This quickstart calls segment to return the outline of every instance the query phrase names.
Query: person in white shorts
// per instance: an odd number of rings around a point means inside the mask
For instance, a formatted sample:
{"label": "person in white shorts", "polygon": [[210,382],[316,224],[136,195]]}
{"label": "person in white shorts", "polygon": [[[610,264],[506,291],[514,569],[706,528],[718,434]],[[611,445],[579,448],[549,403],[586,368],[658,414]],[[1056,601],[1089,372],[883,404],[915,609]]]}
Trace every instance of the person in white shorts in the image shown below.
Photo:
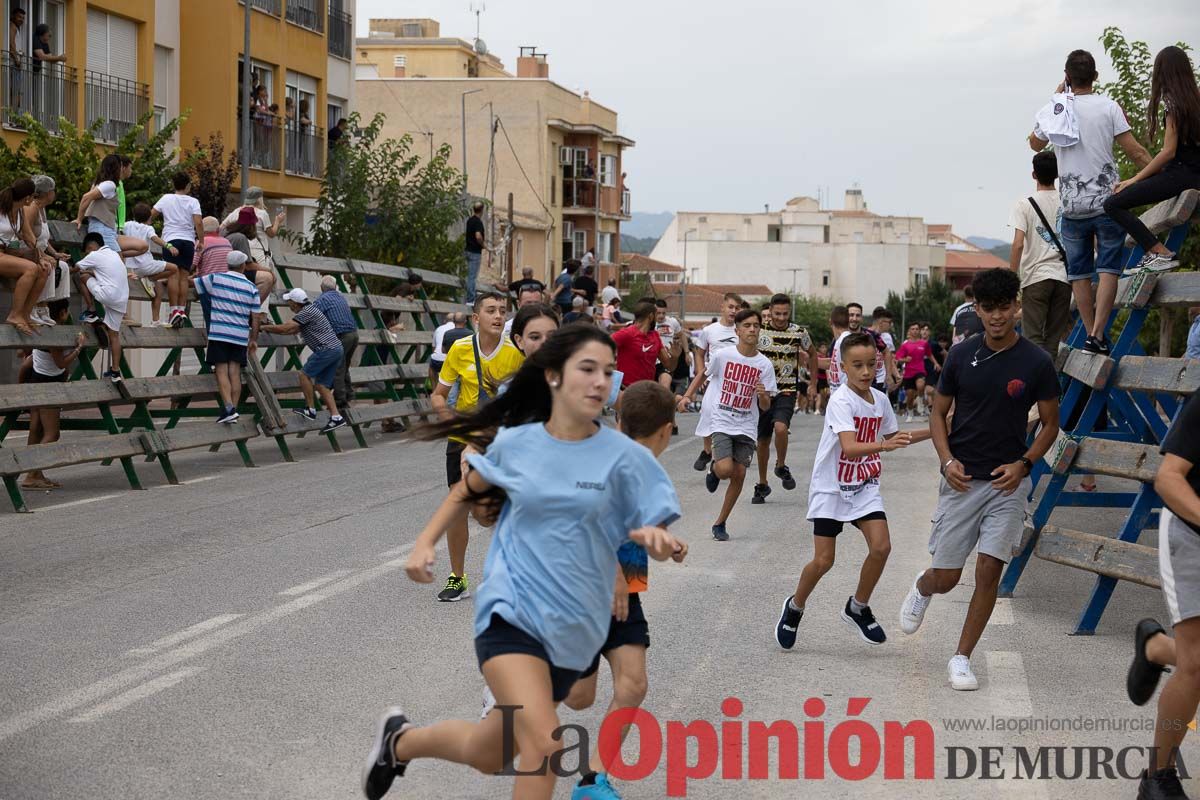
{"label": "person in white shorts", "polygon": [[147,243],[148,252],[127,259],[125,263],[129,271],[141,281],[143,287],[150,299],[154,299],[157,292],[156,283],[160,281],[171,281],[178,272],[177,265],[161,260],[157,260],[148,250],[151,243],[158,245],[162,251],[173,255],[178,252],[173,245],[159,237],[150,223],[152,208],[149,204],[143,202],[135,205],[132,210],[132,219],[125,223],[123,230],[125,236],[138,239]]}
{"label": "person in white shorts", "polygon": [[[931,436],[941,464],[942,477],[929,546],[933,566],[918,575],[899,612],[901,631],[911,635],[919,628],[932,596],[954,590],[972,550],[977,550],[974,590],[956,651],[948,664],[951,688],[971,691],[979,687],[968,661],[992,614],[1003,569],[1021,540],[1032,464],[1043,457],[1056,438],[1059,427],[1059,378],[1047,353],[1015,332],[1020,282],[1017,273],[1007,269],[992,269],[977,273],[972,285],[983,331],[950,350],[940,380],[930,421]],[[1041,429],[1030,447],[1026,447],[1028,412],[1036,402]]]}
{"label": "person in white shorts", "polygon": [[1175,638],[1169,637],[1155,619],[1142,619],[1135,628],[1135,655],[1126,679],[1129,698],[1140,707],[1149,701],[1166,666],[1174,668],[1158,700],[1151,764],[1142,774],[1138,797],[1152,798],[1185,798],[1175,764],[1177,755],[1200,703],[1200,393],[1193,393],[1178,416],[1162,446],[1163,459],[1153,485],[1165,504],[1160,515],[1158,550],[1161,585]]}
{"label": "person in white shorts", "polygon": [[91,309],[81,314],[80,321],[88,324],[100,322],[102,318],[93,311],[97,306],[104,311],[103,324],[107,329],[111,361],[110,368],[103,373],[103,377],[117,384],[122,380],[120,369],[121,356],[120,329],[127,308],[129,296],[128,280],[125,265],[120,255],[105,245],[104,238],[100,233],[90,232],[84,237],[82,247],[85,257],[77,262],[80,278],[85,281],[82,287],[86,305]]}

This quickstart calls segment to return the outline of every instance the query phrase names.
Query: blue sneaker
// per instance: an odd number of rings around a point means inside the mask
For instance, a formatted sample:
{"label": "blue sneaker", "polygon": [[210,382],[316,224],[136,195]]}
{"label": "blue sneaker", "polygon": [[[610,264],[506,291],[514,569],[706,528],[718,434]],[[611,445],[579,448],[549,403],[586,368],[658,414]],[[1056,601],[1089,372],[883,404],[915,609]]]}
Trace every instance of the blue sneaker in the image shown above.
{"label": "blue sneaker", "polygon": [[727,532],[725,522],[717,525],[712,526],[712,533],[714,540],[721,542],[729,541],[730,537]]}
{"label": "blue sneaker", "polygon": [[792,595],[783,602],[781,614],[775,629],[775,638],[780,647],[790,650],[795,644],[797,636],[797,629],[804,612],[795,610],[791,606]]}
{"label": "blue sneaker", "polygon": [[609,784],[606,774],[598,773],[595,779],[595,783],[590,785],[577,785],[572,792],[571,800],[621,800],[620,794]]}
{"label": "blue sneaker", "polygon": [[715,493],[720,485],[720,479],[715,474],[710,462],[710,465],[706,473],[705,480],[706,489],[710,493]]}

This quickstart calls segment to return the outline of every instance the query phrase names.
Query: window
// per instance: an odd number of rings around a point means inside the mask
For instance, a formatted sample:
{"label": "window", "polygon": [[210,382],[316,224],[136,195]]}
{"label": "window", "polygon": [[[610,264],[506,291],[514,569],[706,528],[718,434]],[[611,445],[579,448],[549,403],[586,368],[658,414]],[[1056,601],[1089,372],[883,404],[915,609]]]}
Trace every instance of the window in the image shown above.
{"label": "window", "polygon": [[556,198],[556,177],[551,175],[550,196],[550,205],[554,207],[557,203]]}
{"label": "window", "polygon": [[401,36],[404,38],[422,38],[421,24],[417,23],[405,23],[402,28],[402,32]]}
{"label": "window", "polygon": [[154,132],[156,133],[161,131],[167,122],[167,109],[163,106],[159,105],[155,105],[153,118],[154,122]]}
{"label": "window", "polygon": [[340,119],[346,116],[345,109],[345,100],[331,95],[327,95],[327,108],[326,127],[330,129],[335,126]]}
{"label": "window", "polygon": [[830,244],[830,226],[826,225],[827,226],[823,226],[823,243]]}
{"label": "window", "polygon": [[103,120],[98,136],[102,141],[115,142],[136,124],[140,116],[151,110],[147,84],[138,83],[137,43],[138,25],[130,20],[89,8],[87,14],[86,67],[84,84],[85,98],[85,124],[89,125],[98,120]]}
{"label": "window", "polygon": [[781,226],[777,225],[769,225],[767,233],[768,237],[767,242],[781,242]]}
{"label": "window", "polygon": [[573,258],[582,258],[587,249],[587,230],[576,230],[573,234]]}
{"label": "window", "polygon": [[317,82],[315,78],[292,71],[286,71],[285,87],[286,97],[291,99],[297,111],[297,120],[301,101],[305,101],[310,120],[314,122],[313,116],[317,89]]}
{"label": "window", "polygon": [[137,25],[132,21],[89,8],[87,12],[87,42],[86,63],[89,71],[129,81],[137,81]]}
{"label": "window", "polygon": [[822,287],[829,287],[831,279],[831,272],[827,270],[822,272]]}
{"label": "window", "polygon": [[864,233],[860,231],[853,232],[853,241],[856,243],[864,243]]}
{"label": "window", "polygon": [[572,149],[574,161],[574,175],[577,179],[586,177],[586,170],[588,163],[588,152],[587,148],[580,147]]}
{"label": "window", "polygon": [[707,216],[702,216],[698,217],[698,222],[701,223],[707,223]]}
{"label": "window", "polygon": [[597,261],[604,263],[612,263],[613,259],[613,233],[602,232],[598,234]]}
{"label": "window", "polygon": [[600,181],[603,186],[616,187],[616,157],[611,155],[602,155],[600,158]]}
{"label": "window", "polygon": [[929,275],[926,273],[914,273],[914,284],[917,289],[921,289],[927,286],[929,282]]}
{"label": "window", "polygon": [[406,55],[397,55],[393,57],[394,77],[406,77]]}
{"label": "window", "polygon": [[[64,3],[60,0],[10,0],[5,5],[5,22],[9,21],[13,8],[20,7],[27,10],[26,22],[18,35],[18,46],[23,53],[32,54],[34,42],[33,31],[39,24],[47,24],[50,28],[51,51],[56,55],[65,52],[66,41],[64,27]],[[8,50],[8,40],[5,39],[4,49]]]}

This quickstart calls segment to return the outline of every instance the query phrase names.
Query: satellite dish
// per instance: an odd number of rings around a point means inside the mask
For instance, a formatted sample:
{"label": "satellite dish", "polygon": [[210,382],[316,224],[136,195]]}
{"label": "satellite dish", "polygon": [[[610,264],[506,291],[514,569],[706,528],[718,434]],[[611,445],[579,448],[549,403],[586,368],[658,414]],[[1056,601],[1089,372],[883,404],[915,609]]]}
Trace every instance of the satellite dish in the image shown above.
{"label": "satellite dish", "polygon": [[480,55],[487,55],[488,51],[486,43],[481,39],[477,38],[474,42],[474,51]]}

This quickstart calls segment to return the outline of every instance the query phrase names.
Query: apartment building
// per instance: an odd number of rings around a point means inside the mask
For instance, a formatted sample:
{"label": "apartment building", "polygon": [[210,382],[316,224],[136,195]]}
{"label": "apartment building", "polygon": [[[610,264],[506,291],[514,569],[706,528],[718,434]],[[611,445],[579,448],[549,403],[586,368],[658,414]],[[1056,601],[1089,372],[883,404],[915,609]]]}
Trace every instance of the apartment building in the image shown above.
{"label": "apartment building", "polygon": [[[488,219],[492,243],[509,242],[501,258],[482,272],[490,280],[505,280],[528,265],[545,281],[553,277],[566,259],[579,258],[592,247],[601,266],[599,279],[617,276],[621,222],[629,219],[631,198],[624,182],[623,151],[636,143],[619,132],[617,112],[593,100],[587,92],[573,92],[551,80],[548,56],[533,47],[521,48],[514,75],[480,42],[444,37],[436,21],[424,19],[370,20],[370,36],[356,40],[357,76],[356,94],[360,107],[386,112],[385,136],[411,135],[419,153],[449,143],[453,166],[466,169],[469,194],[495,202]],[[513,194],[513,219],[507,219],[507,197]]]}
{"label": "apartment building", "polygon": [[843,301],[855,300],[868,307],[885,304],[889,290],[897,292],[944,277],[945,247],[928,242],[926,225],[921,217],[879,215],[868,209],[861,188],[847,189],[843,209],[824,209],[811,197],[792,198],[782,210],[747,213],[705,212],[678,212],[650,254],[653,260],[682,265],[681,279],[700,284],[764,284],[776,291],[799,292],[812,296]]}

